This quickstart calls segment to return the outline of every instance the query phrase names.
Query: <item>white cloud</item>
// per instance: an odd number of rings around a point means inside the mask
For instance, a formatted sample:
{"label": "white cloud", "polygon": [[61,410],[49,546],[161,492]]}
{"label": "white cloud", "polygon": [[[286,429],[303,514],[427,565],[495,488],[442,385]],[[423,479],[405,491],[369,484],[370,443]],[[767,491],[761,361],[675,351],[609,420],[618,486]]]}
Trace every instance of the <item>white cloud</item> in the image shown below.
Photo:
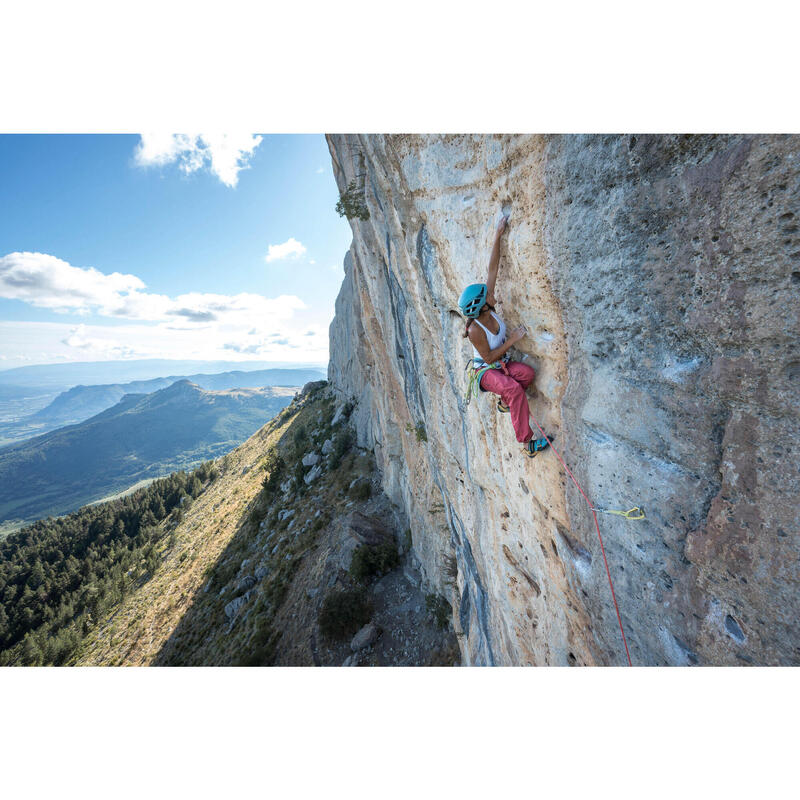
{"label": "white cloud", "polygon": [[324,168],[322,167],[320,167],[316,170],[316,174],[323,174],[324,172]]}
{"label": "white cloud", "polygon": [[249,167],[249,160],[264,137],[247,134],[142,134],[134,153],[135,162],[140,166],[164,166],[175,162],[184,173],[190,174],[205,167],[218,177],[222,183],[230,187],[237,186],[239,172]]}
{"label": "white cloud", "polygon": [[265,259],[268,263],[273,261],[291,258],[297,258],[306,252],[306,247],[300,242],[291,237],[284,243],[275,245],[269,244],[268,253]]}
{"label": "white cloud", "polygon": [[101,316],[145,321],[182,323],[186,325],[214,323],[225,324],[234,321],[238,325],[257,327],[265,315],[277,320],[290,318],[295,312],[306,307],[299,297],[287,294],[272,298],[250,293],[231,295],[192,292],[173,297],[145,292],[146,284],[135,275],[115,273],[107,275],[93,268],[80,268],[54,256],[40,253],[16,252],[0,257],[0,297],[19,300],[57,312],[83,314],[94,313]]}
{"label": "white cloud", "polygon": [[[13,253],[0,257],[0,297],[14,299],[51,311],[94,317],[83,323],[0,321],[0,332],[4,361],[15,364],[138,358],[258,359],[279,361],[326,362],[328,357],[328,328],[333,309],[308,307],[296,294],[270,297],[252,293],[225,294],[189,292],[175,296],[147,292],[146,284],[135,275],[115,273],[107,275],[94,268],[80,268],[52,255],[39,253]],[[113,320],[113,324],[98,324],[97,317]]]}
{"label": "white cloud", "polygon": [[85,335],[86,331],[86,325],[80,325],[72,328],[68,336],[61,340],[62,343],[70,347],[85,348],[91,346],[91,340],[87,339]]}
{"label": "white cloud", "polygon": [[0,258],[0,297],[22,300],[36,306],[50,309],[54,311],[85,313],[95,308],[110,314],[131,296],[145,287],[144,283],[135,275],[115,273],[107,275],[93,268],[78,268],[54,256],[42,253],[14,252]]}
{"label": "white cloud", "polygon": [[75,348],[90,353],[93,359],[122,359],[134,357],[138,354],[136,348],[121,344],[113,339],[95,338],[88,335],[87,325],[81,324],[71,329],[69,334],[60,342],[70,348]]}

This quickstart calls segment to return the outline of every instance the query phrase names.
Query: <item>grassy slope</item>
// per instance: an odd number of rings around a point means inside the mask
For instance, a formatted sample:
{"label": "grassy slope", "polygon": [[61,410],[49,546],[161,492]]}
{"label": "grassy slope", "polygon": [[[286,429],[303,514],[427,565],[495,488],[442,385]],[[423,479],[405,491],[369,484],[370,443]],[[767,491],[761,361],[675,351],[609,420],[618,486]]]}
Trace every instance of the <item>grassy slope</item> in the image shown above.
{"label": "grassy slope", "polygon": [[194,596],[208,579],[207,573],[216,563],[234,536],[248,525],[246,510],[260,491],[264,473],[259,467],[269,449],[278,442],[297,415],[278,416],[218,462],[220,476],[193,504],[175,531],[174,544],[166,547],[163,563],[152,579],[124,601],[116,612],[101,626],[92,632],[79,650],[74,663],[85,665],[139,665],[151,663],[164,645],[189,607]]}
{"label": "grassy slope", "polygon": [[[365,501],[357,488],[367,482],[375,486],[376,469],[373,454],[354,447],[307,488],[291,489],[268,500],[262,491],[265,463],[276,448],[286,463],[284,477],[299,473],[299,461],[310,449],[318,452],[325,438],[341,443],[348,438],[347,425],[330,426],[335,401],[324,390],[293,404],[217,464],[221,475],[195,500],[171,536],[164,537],[163,562],[151,579],[125,598],[87,637],[71,662],[81,665],[185,665],[340,664],[350,652],[349,637],[343,643],[319,640],[317,621],[321,601],[329,587],[351,584],[342,574],[352,552],[342,547],[350,511],[365,512],[368,517],[391,526],[392,512],[388,498],[380,492]],[[399,634],[400,639],[450,640],[446,657],[423,653],[417,663],[457,663],[458,651],[454,635],[433,630],[431,620],[417,620]],[[255,573],[258,566],[269,572],[258,581],[232,625],[226,616],[224,607],[238,594],[231,590],[241,576]],[[293,511],[291,518],[278,519],[282,511]]]}

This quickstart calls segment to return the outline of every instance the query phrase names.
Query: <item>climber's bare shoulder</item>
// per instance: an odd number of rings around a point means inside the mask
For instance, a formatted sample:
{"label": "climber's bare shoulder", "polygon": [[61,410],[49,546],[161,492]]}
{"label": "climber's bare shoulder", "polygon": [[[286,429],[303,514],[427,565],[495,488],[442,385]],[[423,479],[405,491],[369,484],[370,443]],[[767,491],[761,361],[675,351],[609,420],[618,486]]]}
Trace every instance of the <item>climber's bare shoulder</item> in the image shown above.
{"label": "climber's bare shoulder", "polygon": [[487,336],[481,327],[477,325],[470,325],[468,332],[468,338],[480,355],[486,362],[489,352],[489,348]]}

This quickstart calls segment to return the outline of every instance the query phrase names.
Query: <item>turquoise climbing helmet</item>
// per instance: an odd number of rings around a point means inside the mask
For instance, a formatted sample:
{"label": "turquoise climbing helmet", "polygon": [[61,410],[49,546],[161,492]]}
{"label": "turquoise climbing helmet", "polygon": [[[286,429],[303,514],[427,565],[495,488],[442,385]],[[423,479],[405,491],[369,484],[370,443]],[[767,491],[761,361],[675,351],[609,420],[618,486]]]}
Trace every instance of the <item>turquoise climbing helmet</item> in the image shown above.
{"label": "turquoise climbing helmet", "polygon": [[459,298],[458,304],[464,317],[475,318],[479,316],[481,309],[486,302],[487,288],[486,284],[480,283],[478,284],[472,284],[466,287]]}

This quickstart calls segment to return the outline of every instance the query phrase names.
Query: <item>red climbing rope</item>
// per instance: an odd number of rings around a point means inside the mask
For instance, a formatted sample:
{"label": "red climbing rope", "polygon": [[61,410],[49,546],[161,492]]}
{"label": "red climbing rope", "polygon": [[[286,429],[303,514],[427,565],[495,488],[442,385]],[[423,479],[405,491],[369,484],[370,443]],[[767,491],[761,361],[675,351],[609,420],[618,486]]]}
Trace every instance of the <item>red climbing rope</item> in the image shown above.
{"label": "red climbing rope", "polygon": [[620,629],[628,663],[628,666],[632,666],[626,638],[622,623],[619,609],[616,598],[612,579],[607,561],[603,542],[598,521],[593,504],[591,503],[578,482],[535,418],[531,415],[534,423],[555,453],[564,468],[571,478],[591,509],[595,524],[607,575],[613,601]]}

